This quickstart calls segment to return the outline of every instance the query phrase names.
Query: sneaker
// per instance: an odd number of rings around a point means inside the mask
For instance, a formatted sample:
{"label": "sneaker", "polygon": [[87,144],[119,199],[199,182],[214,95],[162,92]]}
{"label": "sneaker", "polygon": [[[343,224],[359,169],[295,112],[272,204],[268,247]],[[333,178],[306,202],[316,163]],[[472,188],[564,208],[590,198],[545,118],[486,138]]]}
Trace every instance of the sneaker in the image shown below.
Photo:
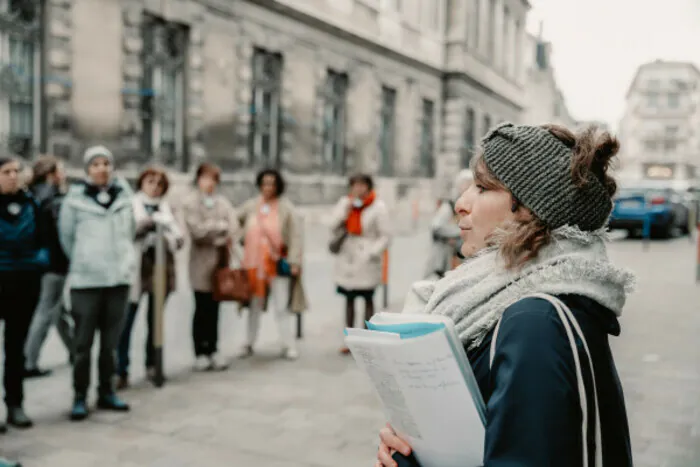
{"label": "sneaker", "polygon": [[217,371],[221,371],[227,369],[230,364],[222,358],[220,354],[216,353],[209,356],[210,366],[211,370]]}
{"label": "sneaker", "polygon": [[248,345],[244,346],[241,352],[238,357],[238,358],[243,359],[251,357],[254,353],[253,348],[251,345]]}
{"label": "sneaker", "polygon": [[293,347],[285,348],[282,352],[282,357],[287,359],[288,360],[295,360],[299,358],[299,353],[297,349]]}
{"label": "sneaker", "polygon": [[195,365],[194,364],[195,371],[199,371],[201,372],[210,370],[212,364],[209,358],[205,356],[201,355],[196,358]]}
{"label": "sneaker", "polygon": [[17,428],[24,429],[29,428],[33,426],[33,422],[31,420],[26,414],[21,406],[17,406],[13,407],[8,407],[7,412],[7,424]]}
{"label": "sneaker", "polygon": [[27,378],[39,378],[49,376],[52,372],[53,371],[47,369],[45,370],[41,369],[37,367],[38,368],[26,369],[25,370],[24,377]]}
{"label": "sneaker", "polygon": [[129,405],[114,394],[110,394],[104,395],[98,397],[97,407],[100,409],[121,412],[126,412],[130,410]]}
{"label": "sneaker", "polygon": [[73,404],[72,409],[70,415],[70,419],[74,421],[80,421],[85,420],[88,416],[88,410],[84,399],[76,399]]}

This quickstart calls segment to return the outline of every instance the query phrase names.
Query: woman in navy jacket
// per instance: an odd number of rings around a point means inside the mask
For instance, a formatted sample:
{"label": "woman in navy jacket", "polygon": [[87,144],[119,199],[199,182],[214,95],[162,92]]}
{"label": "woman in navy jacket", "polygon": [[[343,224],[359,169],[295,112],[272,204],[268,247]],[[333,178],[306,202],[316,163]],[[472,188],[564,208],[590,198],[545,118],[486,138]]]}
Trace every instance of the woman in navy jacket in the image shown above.
{"label": "woman in navy jacket", "polygon": [[[5,401],[7,408],[7,423],[18,428],[30,428],[32,423],[23,410],[24,344],[39,296],[41,275],[48,262],[48,252],[41,248],[38,207],[31,195],[27,191],[20,189],[20,164],[17,160],[0,157],[0,316],[5,322],[4,347],[5,352],[4,375]],[[0,432],[4,432],[7,426],[0,424]]]}
{"label": "woman in navy jacket", "polygon": [[[611,135],[592,127],[576,134],[560,126],[518,126],[506,123],[495,128],[482,140],[482,149],[472,164],[476,182],[457,200],[456,207],[466,262],[439,281],[414,284],[407,300],[405,311],[443,314],[452,318],[463,343],[487,407],[483,463],[486,467],[545,466],[632,466],[629,432],[623,394],[607,337],[621,333],[618,319],[634,278],[630,273],[613,265],[608,259],[604,239],[616,183],[606,172],[620,145]],[[420,460],[389,424],[380,434],[377,466],[420,466]]]}

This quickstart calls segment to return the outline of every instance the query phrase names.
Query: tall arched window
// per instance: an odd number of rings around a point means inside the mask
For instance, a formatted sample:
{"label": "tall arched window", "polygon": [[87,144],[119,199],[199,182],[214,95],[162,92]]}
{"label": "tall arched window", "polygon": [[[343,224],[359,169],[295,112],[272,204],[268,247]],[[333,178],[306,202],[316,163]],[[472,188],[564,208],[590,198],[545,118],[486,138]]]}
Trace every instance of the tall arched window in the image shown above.
{"label": "tall arched window", "polygon": [[187,170],[187,155],[185,141],[185,76],[188,30],[184,25],[167,21],[147,14],[143,27],[144,46],[142,59],[144,68],[142,105],[143,135],[142,146],[144,151],[157,161],[182,170]]}
{"label": "tall arched window", "polygon": [[39,151],[41,139],[41,52],[42,4],[41,0],[0,0],[0,141],[8,150],[27,159]]}

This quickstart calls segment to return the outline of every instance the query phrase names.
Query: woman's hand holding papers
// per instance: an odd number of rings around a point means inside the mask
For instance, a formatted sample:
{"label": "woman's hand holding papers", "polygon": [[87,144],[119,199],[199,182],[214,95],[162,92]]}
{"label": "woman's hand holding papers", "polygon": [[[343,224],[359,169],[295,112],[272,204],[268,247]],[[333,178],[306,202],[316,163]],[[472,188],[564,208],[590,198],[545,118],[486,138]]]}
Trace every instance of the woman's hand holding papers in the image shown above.
{"label": "woman's hand holding papers", "polygon": [[397,467],[397,463],[392,459],[392,455],[397,451],[405,456],[409,456],[411,452],[411,448],[408,443],[399,437],[389,423],[387,423],[385,428],[381,429],[379,434],[380,438],[380,443],[377,456],[378,460],[374,467]]}

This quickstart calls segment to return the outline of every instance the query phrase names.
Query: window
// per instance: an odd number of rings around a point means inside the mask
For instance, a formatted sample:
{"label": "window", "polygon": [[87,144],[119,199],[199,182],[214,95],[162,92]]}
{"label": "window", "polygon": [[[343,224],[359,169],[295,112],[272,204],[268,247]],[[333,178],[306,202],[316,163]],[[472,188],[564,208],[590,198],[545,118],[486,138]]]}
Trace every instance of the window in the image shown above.
{"label": "window", "polygon": [[253,66],[252,97],[250,143],[250,164],[255,167],[280,167],[282,123],[281,98],[283,61],[281,54],[271,52],[261,49],[255,49],[253,56]]}
{"label": "window", "polygon": [[142,31],[144,44],[142,58],[144,71],[143,78],[143,93],[141,102],[143,127],[142,142],[143,151],[161,163],[172,166],[179,165],[181,170],[186,171],[188,167],[185,152],[185,79],[187,27],[152,16],[147,16]]}
{"label": "window", "polygon": [[511,37],[512,41],[512,73],[515,78],[519,78],[521,70],[521,55],[523,46],[521,42],[521,24],[520,20],[517,20],[514,25],[513,33]]}
{"label": "window", "polygon": [[483,135],[486,135],[490,129],[492,124],[491,119],[489,115],[484,115],[483,120]]}
{"label": "window", "polygon": [[670,140],[668,140],[664,142],[664,150],[669,151],[675,151],[677,146],[676,141]]}
{"label": "window", "polygon": [[421,175],[431,177],[434,175],[434,106],[433,100],[423,99],[422,104],[421,127],[420,154],[420,163],[418,168]]}
{"label": "window", "polygon": [[650,140],[648,140],[644,142],[645,149],[648,151],[656,151],[658,147],[658,145],[656,141]]}
{"label": "window", "polygon": [[503,22],[502,41],[503,45],[502,50],[502,67],[508,74],[508,70],[510,61],[511,52],[510,48],[511,44],[509,35],[510,33],[510,25],[511,21],[510,16],[510,11],[508,7],[504,7],[503,18]]}
{"label": "window", "polygon": [[380,121],[380,138],[379,142],[380,148],[380,173],[383,175],[393,175],[393,164],[395,140],[395,111],[396,91],[390,87],[382,86],[382,96]]}
{"label": "window", "polygon": [[345,170],[345,127],[346,98],[348,83],[348,75],[328,70],[324,92],[323,135],[323,164],[327,171],[343,174]]}
{"label": "window", "polygon": [[41,102],[41,89],[37,84],[41,82],[40,66],[41,60],[40,39],[42,27],[39,3],[27,0],[0,0],[0,139],[8,150],[26,159],[39,151],[40,142]]}
{"label": "window", "polygon": [[463,136],[463,143],[461,159],[461,164],[462,168],[469,168],[475,145],[475,118],[474,109],[468,108],[465,115],[465,120],[463,128],[464,133]]}
{"label": "window", "polygon": [[473,10],[472,20],[471,24],[474,31],[474,38],[473,47],[477,49],[481,48],[481,36],[480,38],[481,30],[481,0],[472,0]]}
{"label": "window", "polygon": [[648,82],[648,87],[649,89],[658,90],[660,87],[660,80],[656,79],[650,79]]}
{"label": "window", "polygon": [[496,29],[496,0],[489,0],[489,4],[488,31],[488,56],[490,60],[495,61],[496,59],[496,42],[495,40],[497,32]]}
{"label": "window", "polygon": [[668,101],[668,107],[672,109],[676,109],[679,107],[680,103],[679,94],[677,93],[669,93],[667,97]]}
{"label": "window", "polygon": [[674,138],[678,135],[679,131],[679,127],[676,125],[670,125],[665,127],[665,136]]}
{"label": "window", "polygon": [[649,93],[647,103],[649,107],[653,107],[654,108],[658,107],[658,94],[655,92]]}

